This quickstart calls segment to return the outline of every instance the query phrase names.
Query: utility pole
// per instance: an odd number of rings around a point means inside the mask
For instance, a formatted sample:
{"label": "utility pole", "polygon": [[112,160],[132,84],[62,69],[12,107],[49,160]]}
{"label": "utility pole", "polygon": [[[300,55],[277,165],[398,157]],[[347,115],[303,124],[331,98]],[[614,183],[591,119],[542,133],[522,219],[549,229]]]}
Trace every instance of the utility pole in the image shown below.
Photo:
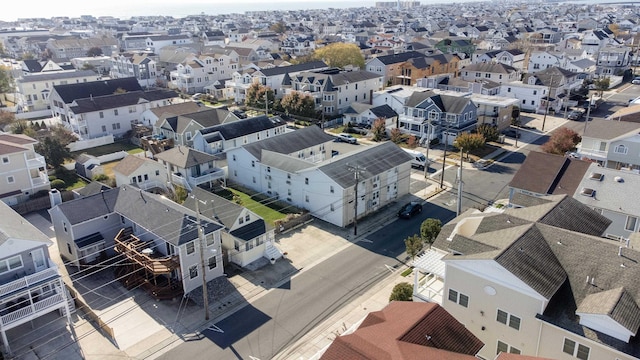
{"label": "utility pole", "polygon": [[549,84],[547,98],[547,102],[545,111],[543,119],[542,130],[543,133],[544,131],[547,114],[549,110],[551,100],[551,89],[553,81],[553,76],[552,74],[550,80]]}
{"label": "utility pole", "polygon": [[430,142],[431,126],[430,122],[427,122],[427,127],[426,156],[426,163],[424,167],[424,178],[427,179],[428,175],[428,169],[430,164],[429,155]]}
{"label": "utility pole", "polygon": [[456,216],[459,216],[461,212],[462,193],[463,183],[462,179],[463,159],[464,150],[461,146],[460,153],[460,166],[458,170],[458,194],[457,199]]}
{"label": "utility pole", "polygon": [[193,198],[195,201],[197,220],[197,224],[198,236],[200,244],[200,259],[202,272],[203,294],[203,300],[205,311],[205,320],[209,320],[210,316],[208,300],[208,296],[206,274],[206,269],[204,253],[205,249],[204,243],[204,239],[205,235],[202,227],[200,213],[199,208],[199,204],[200,200],[193,195]]}
{"label": "utility pole", "polygon": [[593,95],[593,92],[590,96],[588,104],[587,112],[585,120],[585,123],[582,136],[583,135],[585,134],[587,129],[587,125],[589,120],[592,103]]}
{"label": "utility pole", "polygon": [[323,89],[324,84],[322,84],[320,89],[321,95],[321,129],[325,130],[324,129],[325,115],[324,98],[324,94]]}
{"label": "utility pole", "polygon": [[357,236],[357,222],[358,202],[358,190],[360,174],[367,169],[358,165],[352,166],[347,163],[347,169],[354,173],[355,183],[354,206],[354,236]]}
{"label": "utility pole", "polygon": [[268,92],[269,91],[265,90],[265,114],[268,118]]}
{"label": "utility pole", "polygon": [[445,168],[446,162],[446,156],[448,141],[448,130],[449,128],[447,126],[447,130],[445,133],[445,145],[443,157],[443,161],[441,175],[440,185],[440,189],[443,189],[444,175]]}

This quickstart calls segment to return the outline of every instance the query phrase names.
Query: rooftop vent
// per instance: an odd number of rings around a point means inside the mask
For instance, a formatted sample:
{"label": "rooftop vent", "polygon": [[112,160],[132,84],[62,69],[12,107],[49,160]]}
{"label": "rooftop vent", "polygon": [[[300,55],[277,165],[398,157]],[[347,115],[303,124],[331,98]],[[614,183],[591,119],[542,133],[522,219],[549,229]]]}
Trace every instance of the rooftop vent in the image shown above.
{"label": "rooftop vent", "polygon": [[619,176],[615,176],[614,178],[614,182],[615,181],[619,183],[623,183],[624,181],[624,179],[623,178]]}
{"label": "rooftop vent", "polygon": [[602,173],[591,173],[589,177],[589,179],[598,181],[602,181],[602,180],[604,176]]}
{"label": "rooftop vent", "polygon": [[580,192],[581,195],[590,197],[594,197],[595,193],[595,191],[594,189],[586,188],[582,188]]}

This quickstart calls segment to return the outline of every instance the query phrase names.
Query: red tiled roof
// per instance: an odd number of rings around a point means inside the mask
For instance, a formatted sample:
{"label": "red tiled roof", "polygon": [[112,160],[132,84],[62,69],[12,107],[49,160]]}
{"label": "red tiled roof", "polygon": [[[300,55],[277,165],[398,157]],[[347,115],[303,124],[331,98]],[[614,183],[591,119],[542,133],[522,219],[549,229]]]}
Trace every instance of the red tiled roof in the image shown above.
{"label": "red tiled roof", "polygon": [[351,334],[338,337],[320,358],[325,360],[352,359],[390,360],[429,359],[454,360],[467,360],[476,359],[474,355],[485,345],[443,308],[433,303],[403,302],[392,302],[382,310],[368,315],[357,330]]}

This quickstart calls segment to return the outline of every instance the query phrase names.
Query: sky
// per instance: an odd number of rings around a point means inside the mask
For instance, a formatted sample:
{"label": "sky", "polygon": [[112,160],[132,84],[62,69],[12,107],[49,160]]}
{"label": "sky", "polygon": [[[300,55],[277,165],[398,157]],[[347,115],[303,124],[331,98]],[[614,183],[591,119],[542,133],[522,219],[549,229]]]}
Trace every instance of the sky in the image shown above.
{"label": "sky", "polygon": [[106,16],[113,16],[124,18],[139,15],[171,15],[175,17],[182,17],[188,15],[204,13],[210,15],[214,15],[218,13],[243,12],[248,10],[293,9],[304,9],[313,8],[374,6],[375,0],[296,0],[277,0],[273,1],[247,0],[157,0],[153,1],[119,0],[96,1],[90,0],[66,0],[58,2],[46,1],[32,2],[30,6],[5,6],[0,14],[0,20],[9,21],[14,21],[20,18],[48,18],[59,16],[77,17],[81,15]]}

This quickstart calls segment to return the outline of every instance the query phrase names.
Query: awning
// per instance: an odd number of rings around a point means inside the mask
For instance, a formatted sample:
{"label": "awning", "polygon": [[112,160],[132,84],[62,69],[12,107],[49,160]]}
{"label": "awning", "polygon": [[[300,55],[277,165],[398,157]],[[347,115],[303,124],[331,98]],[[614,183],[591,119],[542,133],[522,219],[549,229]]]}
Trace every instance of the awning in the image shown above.
{"label": "awning", "polygon": [[413,266],[419,270],[425,272],[431,273],[441,278],[445,278],[445,264],[442,258],[447,254],[443,252],[432,249],[429,249],[428,251],[416,258],[413,262]]}

